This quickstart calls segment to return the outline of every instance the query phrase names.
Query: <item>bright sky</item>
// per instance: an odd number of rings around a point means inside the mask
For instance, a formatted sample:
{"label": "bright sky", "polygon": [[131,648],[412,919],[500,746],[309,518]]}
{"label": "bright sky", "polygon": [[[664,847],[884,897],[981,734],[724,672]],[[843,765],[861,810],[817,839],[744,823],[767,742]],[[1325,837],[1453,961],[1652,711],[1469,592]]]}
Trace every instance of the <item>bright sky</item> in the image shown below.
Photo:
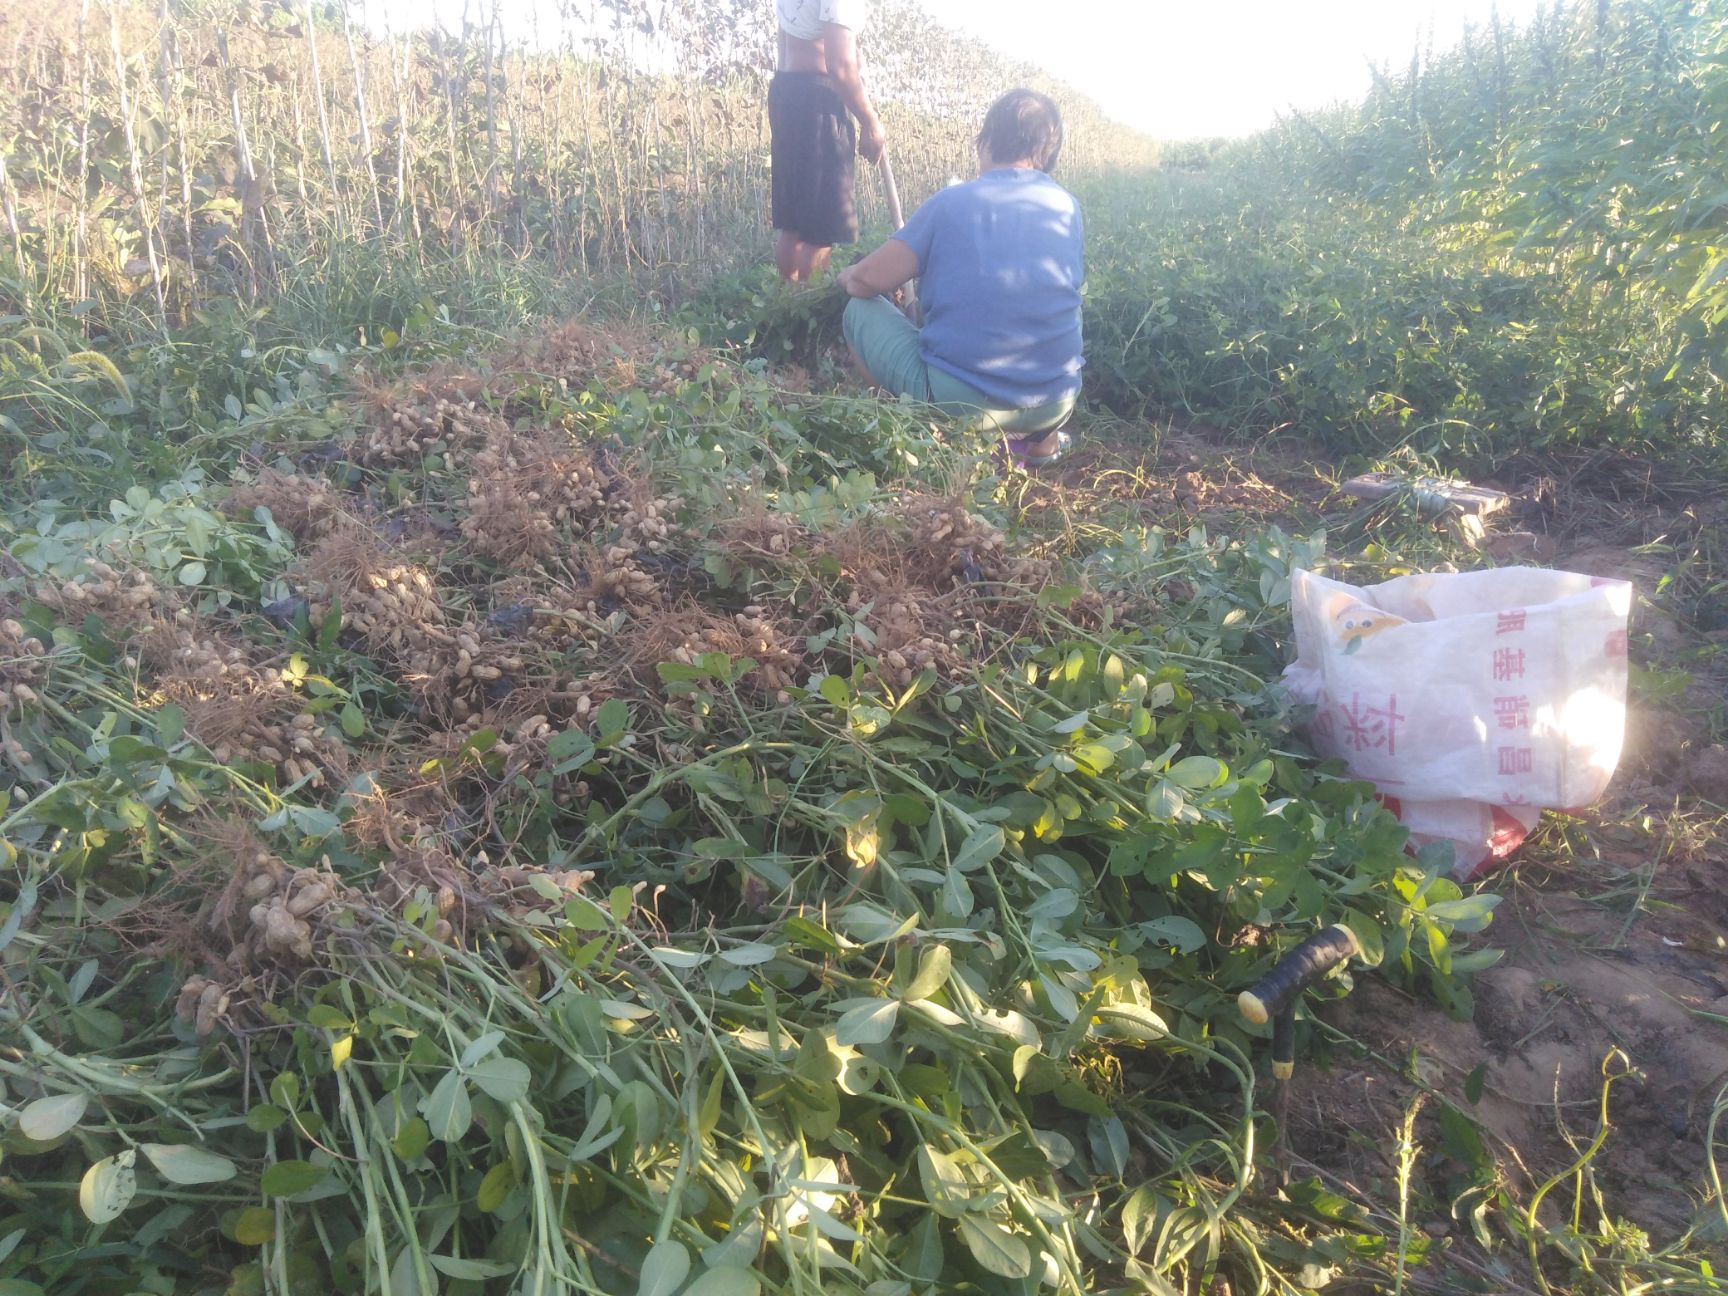
{"label": "bright sky", "polygon": [[[1310,109],[1364,96],[1370,84],[1369,64],[1405,69],[1418,46],[1444,50],[1457,43],[1467,23],[1485,30],[1496,7],[1503,20],[1522,26],[1535,12],[1542,0],[921,0],[933,17],[1087,92],[1118,120],[1160,139],[1247,134],[1271,124],[1276,114],[1289,108]],[[394,23],[437,21],[458,30],[464,8],[476,16],[489,10],[494,0],[363,0],[374,21],[385,11]],[[527,37],[536,11],[550,30],[555,26],[559,0],[499,0],[511,36]],[[757,0],[769,22],[773,0]]]}
{"label": "bright sky", "polygon": [[1501,19],[1521,26],[1538,10],[1537,0],[1446,0],[1058,0],[923,0],[926,10],[944,24],[970,32],[1009,56],[1031,62],[1091,95],[1112,116],[1159,139],[1246,134],[1272,124],[1275,114],[1288,108],[1309,109],[1364,97],[1371,83],[1369,64],[1406,69],[1418,45],[1441,51],[1457,44],[1467,23],[1485,30],[1497,6]]}

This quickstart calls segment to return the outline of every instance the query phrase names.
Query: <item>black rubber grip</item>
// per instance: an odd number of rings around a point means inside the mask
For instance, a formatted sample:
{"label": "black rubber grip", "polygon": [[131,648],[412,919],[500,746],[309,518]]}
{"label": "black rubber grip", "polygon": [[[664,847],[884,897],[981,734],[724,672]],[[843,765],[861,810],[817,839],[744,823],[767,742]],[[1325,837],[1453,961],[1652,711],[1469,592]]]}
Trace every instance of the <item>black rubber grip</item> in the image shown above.
{"label": "black rubber grip", "polygon": [[1287,953],[1262,980],[1239,996],[1238,1007],[1243,1017],[1252,1023],[1262,1024],[1277,1017],[1293,1006],[1302,989],[1361,951],[1355,934],[1342,925],[1333,925],[1312,936]]}

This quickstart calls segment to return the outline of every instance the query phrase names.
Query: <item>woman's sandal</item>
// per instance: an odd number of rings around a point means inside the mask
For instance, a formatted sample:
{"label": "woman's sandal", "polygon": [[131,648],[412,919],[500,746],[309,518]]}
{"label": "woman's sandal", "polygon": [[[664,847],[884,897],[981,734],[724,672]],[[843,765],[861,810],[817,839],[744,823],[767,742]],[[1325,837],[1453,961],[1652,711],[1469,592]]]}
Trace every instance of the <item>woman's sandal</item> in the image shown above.
{"label": "woman's sandal", "polygon": [[1059,461],[1072,446],[1072,439],[1067,431],[1057,431],[1055,448],[1042,454],[1033,455],[1027,454],[1027,446],[1048,440],[1048,433],[1026,438],[1005,437],[1009,457],[1014,466],[1023,471],[1030,471],[1050,466]]}

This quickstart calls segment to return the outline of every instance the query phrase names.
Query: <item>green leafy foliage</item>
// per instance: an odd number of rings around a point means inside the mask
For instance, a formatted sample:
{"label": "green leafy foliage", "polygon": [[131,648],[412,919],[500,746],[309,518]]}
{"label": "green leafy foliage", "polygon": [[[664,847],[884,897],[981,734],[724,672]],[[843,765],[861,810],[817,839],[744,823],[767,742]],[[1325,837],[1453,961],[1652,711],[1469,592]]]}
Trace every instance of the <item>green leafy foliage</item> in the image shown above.
{"label": "green leafy foliage", "polygon": [[1459,471],[1493,472],[1516,453],[1616,449],[1684,459],[1716,476],[1724,466],[1718,434],[1725,398],[1721,330],[1728,317],[1728,275],[1719,237],[1724,190],[1713,165],[1728,112],[1721,15],[1681,0],[1553,7],[1520,31],[1496,20],[1451,51],[1419,52],[1406,73],[1380,76],[1366,103],[1317,116],[1296,113],[1271,132],[1212,150],[1197,168],[1172,168],[1151,188],[1135,178],[1084,189],[1090,219],[1123,230],[1089,256],[1088,381],[1092,394],[1126,409],[1177,409],[1244,433],[1289,427],[1339,452],[1432,454]]}
{"label": "green leafy foliage", "polygon": [[[208,757],[198,699],[151,707],[129,681],[123,628],[64,623],[50,598],[27,614],[63,655],[51,707],[21,712],[13,730],[60,780],[5,819],[18,877],[12,932],[36,978],[60,991],[69,1042],[33,1044],[35,1063],[61,1090],[20,1114],[34,1157],[76,1182],[85,1218],[112,1225],[197,1191],[181,1208],[216,1231],[208,1255],[239,1278],[253,1264],[346,1291],[380,1283],[529,1283],[617,1293],[790,1291],[833,1283],[1049,1281],[1059,1290],[1243,1269],[1247,1243],[1211,1232],[1247,1199],[1259,1110],[1254,1033],[1236,1017],[1232,995],[1316,924],[1351,921],[1391,974],[1446,995],[1465,993],[1445,961],[1490,909],[1404,852],[1404,832],[1362,789],[1288,755],[1292,721],[1265,682],[1279,666],[1290,565],[1318,557],[1319,539],[1123,536],[1069,576],[1129,601],[1147,562],[1185,574],[1198,596],[1155,620],[1098,618],[1058,582],[1024,593],[1025,631],[990,630],[996,651],[899,677],[836,561],[735,542],[727,520],[750,497],[785,534],[900,535],[906,498],[978,461],[910,414],[830,398],[804,405],[733,369],[654,394],[536,390],[528,398],[583,437],[637,446],[682,507],[680,568],[694,597],[716,608],[803,603],[805,668],[765,694],[747,652],[661,655],[523,750],[511,724],[483,724],[406,767],[498,825],[514,880],[455,928],[434,889],[385,881],[412,855],[362,827],[367,800],[393,784],[389,755],[439,734],[383,651],[308,615],[263,625],[248,609],[295,582],[300,542],[255,515],[212,507],[201,483],[174,497],[142,488],[98,530],[28,505],[23,593],[50,591],[89,546],[180,584],[143,538],[204,518],[206,551],[246,556],[205,570],[194,606],[226,635],[272,642],[317,731],[354,759],[345,781],[288,784]],[[249,841],[343,890],[285,980],[261,965],[268,995],[237,1008],[233,990],[154,960],[126,961],[110,929],[80,920],[72,888],[120,907],[143,898],[220,931],[177,871],[206,806],[249,825]],[[1174,1136],[1163,1108],[1123,1098],[1153,1088],[1201,1104],[1217,1130],[1173,1160],[1144,1153]],[[220,1016],[199,1034],[206,1001],[265,1025],[251,1052],[252,1093],[222,1059]],[[1061,1227],[1075,1192],[1122,1212],[1122,1234]],[[62,1254],[32,1243],[14,1251],[3,1272],[50,1286]],[[453,505],[467,483],[432,459],[407,494]],[[992,479],[979,477],[954,503],[973,527],[994,506]],[[115,1269],[173,1264],[177,1236],[163,1232]],[[437,576],[485,590],[491,571],[455,554]],[[611,635],[566,651],[611,671],[619,653]],[[464,888],[502,879],[473,838]],[[136,1151],[113,1135],[161,1120]]]}

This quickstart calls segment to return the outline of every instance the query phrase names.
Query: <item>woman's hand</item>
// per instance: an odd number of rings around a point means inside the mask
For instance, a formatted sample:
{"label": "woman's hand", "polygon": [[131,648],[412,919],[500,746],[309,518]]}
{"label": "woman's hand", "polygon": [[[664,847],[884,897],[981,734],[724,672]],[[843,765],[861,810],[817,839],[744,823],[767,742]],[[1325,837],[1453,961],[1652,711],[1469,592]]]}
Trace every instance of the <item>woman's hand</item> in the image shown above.
{"label": "woman's hand", "polygon": [[883,130],[879,119],[873,113],[868,116],[860,119],[857,140],[858,152],[866,162],[874,165],[878,163],[883,153],[885,142]]}
{"label": "woman's hand", "polygon": [[837,277],[839,284],[850,295],[856,297],[867,297],[878,295],[860,280],[859,271],[860,263],[853,263],[840,271]]}

